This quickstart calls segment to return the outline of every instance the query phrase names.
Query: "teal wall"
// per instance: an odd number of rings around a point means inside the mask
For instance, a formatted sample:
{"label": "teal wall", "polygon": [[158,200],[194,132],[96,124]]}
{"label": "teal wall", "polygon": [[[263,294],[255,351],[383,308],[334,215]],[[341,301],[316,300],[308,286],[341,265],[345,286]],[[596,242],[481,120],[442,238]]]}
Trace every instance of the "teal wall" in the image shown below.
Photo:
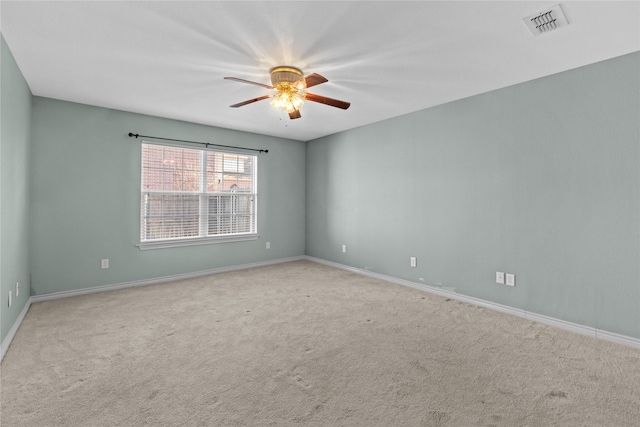
{"label": "teal wall", "polygon": [[[33,105],[32,218],[32,293],[36,295],[106,285],[304,255],[305,187],[305,144],[297,141],[234,131],[38,97],[34,97]],[[166,137],[269,150],[268,154],[258,154],[258,240],[241,242],[141,251],[135,246],[139,241],[140,189],[140,140],[128,137],[129,132]],[[101,270],[99,261],[104,258],[110,259],[110,269]],[[271,242],[271,249],[265,250],[266,241]]]}
{"label": "teal wall", "polygon": [[[27,302],[30,294],[29,285],[30,264],[29,247],[29,216],[30,210],[29,197],[30,173],[32,95],[3,37],[0,34],[0,103],[0,244],[0,342],[4,339]],[[8,299],[9,291],[13,292],[13,304],[8,308]],[[20,295],[15,297],[16,281],[21,284]]]}
{"label": "teal wall", "polygon": [[[636,53],[443,105],[316,140],[307,143],[306,238],[307,255],[419,283],[455,289],[458,293],[632,337],[640,338],[640,146],[640,53]],[[516,273],[516,288],[495,284],[495,271]],[[418,268],[409,267],[409,256],[417,256]],[[341,253],[341,244],[347,244],[348,253]]]}

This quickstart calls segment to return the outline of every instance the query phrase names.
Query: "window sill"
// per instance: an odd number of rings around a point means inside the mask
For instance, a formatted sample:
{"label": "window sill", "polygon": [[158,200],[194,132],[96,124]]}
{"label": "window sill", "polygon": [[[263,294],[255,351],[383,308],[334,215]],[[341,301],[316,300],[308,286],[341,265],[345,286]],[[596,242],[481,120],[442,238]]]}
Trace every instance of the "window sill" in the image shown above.
{"label": "window sill", "polygon": [[191,246],[225,243],[231,242],[250,241],[256,240],[260,237],[256,234],[247,234],[241,235],[219,237],[210,237],[186,239],[177,239],[145,242],[141,242],[136,245],[140,250],[146,250],[170,248],[178,247]]}

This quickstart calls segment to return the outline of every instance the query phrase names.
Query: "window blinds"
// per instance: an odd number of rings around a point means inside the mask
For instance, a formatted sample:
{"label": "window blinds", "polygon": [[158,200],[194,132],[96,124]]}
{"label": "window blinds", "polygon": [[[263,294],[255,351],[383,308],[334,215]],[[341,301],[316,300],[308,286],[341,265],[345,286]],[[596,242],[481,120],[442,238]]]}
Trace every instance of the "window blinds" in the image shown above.
{"label": "window blinds", "polygon": [[190,239],[224,237],[256,233],[257,173],[257,157],[252,155],[193,149],[180,147],[142,143],[141,215],[141,242],[177,239]]}

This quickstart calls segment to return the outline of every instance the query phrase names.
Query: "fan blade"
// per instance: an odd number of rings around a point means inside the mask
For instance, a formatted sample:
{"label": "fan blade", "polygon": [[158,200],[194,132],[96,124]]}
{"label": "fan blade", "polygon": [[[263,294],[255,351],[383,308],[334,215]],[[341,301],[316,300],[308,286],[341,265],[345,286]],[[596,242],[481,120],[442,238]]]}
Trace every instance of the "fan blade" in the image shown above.
{"label": "fan blade", "polygon": [[273,96],[271,95],[266,95],[259,97],[255,98],[239,103],[231,105],[230,106],[230,107],[235,108],[243,106],[249,104],[265,99],[271,98]]}
{"label": "fan blade", "polygon": [[314,73],[305,77],[306,84],[307,88],[320,84],[327,82],[329,81],[324,77],[318,74]]}
{"label": "fan blade", "polygon": [[306,95],[306,100],[321,103],[335,107],[340,108],[345,110],[349,108],[350,104],[351,103],[335,99],[308,93]]}
{"label": "fan blade", "polygon": [[254,82],[238,78],[232,77],[224,77],[224,79],[236,81],[238,82],[250,84],[258,86],[263,87],[270,89],[274,89],[274,87],[272,86],[256,82]]}
{"label": "fan blade", "polygon": [[301,118],[301,114],[299,110],[295,110],[294,112],[290,113],[289,114],[290,119],[296,119]]}

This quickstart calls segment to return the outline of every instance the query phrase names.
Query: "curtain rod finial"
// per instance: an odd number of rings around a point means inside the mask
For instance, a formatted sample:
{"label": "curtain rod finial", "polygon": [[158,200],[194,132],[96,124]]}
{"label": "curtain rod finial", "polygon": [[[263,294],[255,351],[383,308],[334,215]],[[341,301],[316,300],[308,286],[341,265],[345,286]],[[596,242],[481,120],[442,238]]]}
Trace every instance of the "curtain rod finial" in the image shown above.
{"label": "curtain rod finial", "polygon": [[139,135],[138,134],[134,134],[130,132],[129,132],[128,136],[130,137],[134,137],[135,135],[135,138],[138,138]]}

